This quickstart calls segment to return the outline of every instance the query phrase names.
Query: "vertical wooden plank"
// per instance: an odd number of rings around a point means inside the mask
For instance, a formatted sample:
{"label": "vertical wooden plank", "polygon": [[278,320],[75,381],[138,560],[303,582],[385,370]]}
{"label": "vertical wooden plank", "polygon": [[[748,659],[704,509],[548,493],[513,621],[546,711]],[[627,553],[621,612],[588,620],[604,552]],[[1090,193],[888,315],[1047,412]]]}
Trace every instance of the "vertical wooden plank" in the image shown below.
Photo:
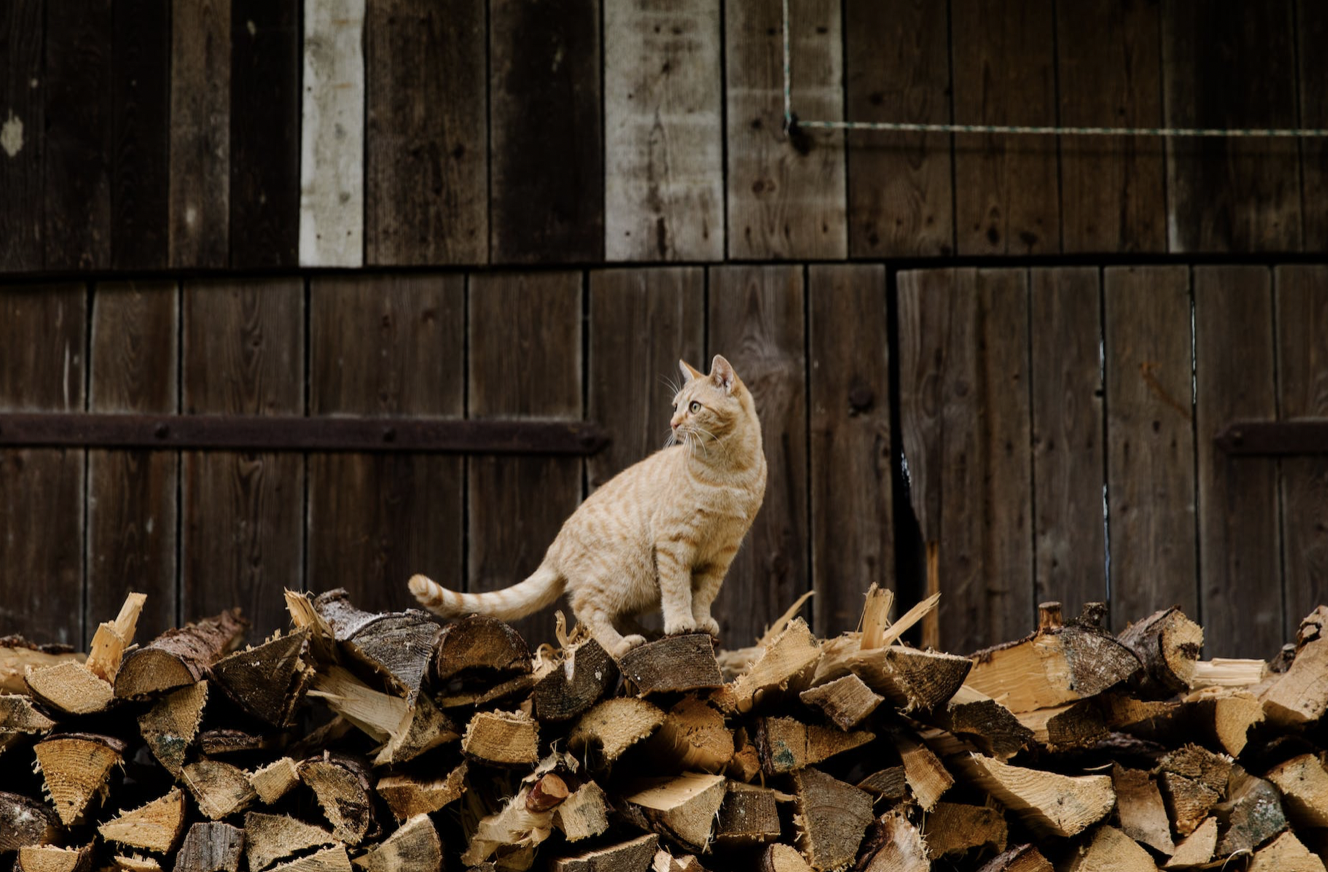
{"label": "vertical wooden plank", "polygon": [[906,454],[915,508],[925,540],[937,547],[941,604],[939,644],[947,651],[966,652],[1027,634],[1034,618],[1034,568],[1031,499],[1028,278],[1025,270],[962,270],[899,274],[900,392]]}
{"label": "vertical wooden plank", "polygon": [[815,265],[809,268],[810,488],[812,580],[817,592],[814,609],[817,636],[827,637],[856,628],[861,613],[864,594],[871,584],[895,588],[891,455],[888,325],[883,265]]}
{"label": "vertical wooden plank", "polygon": [[374,264],[486,263],[488,258],[488,175],[485,49],[485,6],[482,0],[369,0],[365,28],[367,95],[365,234],[366,262]]}
{"label": "vertical wooden plank", "polygon": [[[576,272],[534,272],[517,274],[489,273],[472,275],[468,289],[469,323],[469,417],[477,419],[531,417],[579,419],[583,415],[581,333],[582,275]],[[503,588],[521,581],[538,567],[549,545],[581,499],[583,462],[577,458],[525,456],[475,456],[467,459],[468,495],[468,590],[479,592]],[[554,623],[549,610],[513,624],[532,645],[552,640]]]}
{"label": "vertical wooden plank", "polygon": [[229,262],[230,183],[231,29],[231,0],[174,0],[172,13],[171,125],[170,142],[169,250],[171,267],[225,268]]}
{"label": "vertical wooden plank", "polygon": [[[1277,371],[1280,420],[1310,417],[1328,418],[1328,349],[1323,340],[1328,334],[1328,267],[1288,264],[1275,269]],[[1280,461],[1283,554],[1285,558],[1285,622],[1282,633],[1285,639],[1293,638],[1300,621],[1320,603],[1328,602],[1328,458],[1321,456],[1284,457]]]}
{"label": "vertical wooden plank", "polygon": [[[1059,122],[1067,126],[1117,126],[1147,128],[1162,126],[1160,37],[1160,15],[1157,3],[1124,3],[1114,0],[1059,0],[1057,19],[1057,71],[1059,87]],[[1157,137],[1093,137],[1071,136],[1060,139],[1060,166],[1063,250],[1067,252],[1165,252],[1166,224],[1164,140]]]}
{"label": "vertical wooden plank", "polygon": [[111,265],[111,169],[113,148],[112,0],[92,0],[86,3],[52,3],[47,10],[46,47],[46,133],[44,167],[45,229],[45,266],[48,270],[101,269]]}
{"label": "vertical wooden plank", "polygon": [[[282,589],[302,590],[304,577],[303,509],[305,501],[305,458],[293,453],[186,452],[183,456],[182,603],[184,620],[197,619],[239,605],[251,623],[250,638],[259,638],[287,624]],[[183,404],[185,414],[301,415],[304,410],[304,286],[300,279],[242,279],[192,282],[185,285],[183,315]]]}
{"label": "vertical wooden plank", "polygon": [[[177,624],[176,517],[177,513],[178,453],[165,451],[90,449],[87,453],[87,591],[85,616],[86,644],[99,623],[114,618],[129,591],[148,594],[138,625],[142,638],[151,638]],[[178,386],[179,293],[174,281],[147,282],[99,283],[93,301],[90,350],[89,410],[101,413],[176,413]]]}
{"label": "vertical wooden plank", "polygon": [[[35,641],[81,645],[81,621],[84,586],[84,500],[85,454],[83,450],[7,449],[0,452],[0,588],[5,593],[0,613],[4,633],[20,633]],[[0,295],[0,409],[7,411],[82,411],[85,403],[86,291],[82,284],[12,286]]]}
{"label": "vertical wooden plank", "polygon": [[170,0],[119,0],[114,8],[113,67],[113,106],[114,144],[112,186],[112,266],[117,269],[160,269],[168,265],[169,146],[171,54]]}
{"label": "vertical wooden plank", "polygon": [[230,265],[242,268],[284,267],[298,264],[302,90],[301,0],[231,0],[230,219]]}
{"label": "vertical wooden plank", "polygon": [[[851,257],[944,256],[954,252],[954,229],[951,136],[947,134],[850,131],[847,135],[849,253]],[[950,123],[949,5],[928,0],[846,0],[844,8],[846,49],[846,113],[849,121]]]}
{"label": "vertical wooden plank", "polygon": [[724,252],[723,143],[719,5],[707,0],[604,0],[606,164],[605,192],[606,258],[611,261],[723,260]]}
{"label": "vertical wooden plank", "polygon": [[678,359],[683,359],[700,369],[708,369],[709,359],[704,356],[705,324],[705,272],[699,267],[600,270],[590,273],[588,418],[602,425],[611,436],[610,444],[586,460],[590,489],[599,487],[619,472],[661,448],[669,435],[673,386],[680,381]]}
{"label": "vertical wooden plank", "polygon": [[[1166,0],[1163,6],[1163,45],[1166,123],[1174,127],[1296,128],[1298,120],[1295,79],[1292,10],[1291,0],[1222,4],[1220,15],[1204,0]],[[1168,146],[1167,173],[1169,246],[1172,252],[1251,251],[1300,251],[1302,235],[1298,142],[1290,139],[1250,138],[1173,139]]]}
{"label": "vertical wooden plank", "polygon": [[[415,275],[388,277],[327,277],[310,283],[310,415],[358,414],[391,417],[461,417],[464,412],[464,276]],[[344,586],[359,607],[375,611],[401,609],[411,600],[404,585],[418,571],[452,586],[462,577],[463,527],[463,463],[459,455],[315,453],[309,456],[309,587],[320,591]]]}
{"label": "vertical wooden plank", "polygon": [[597,262],[604,258],[604,160],[600,73],[600,8],[598,0],[495,0],[490,9],[490,259],[496,263]]}
{"label": "vertical wooden plank", "polygon": [[10,0],[0,11],[0,44],[3,48],[3,59],[0,63],[0,155],[0,190],[6,191],[4,208],[0,210],[0,271],[39,271],[42,265],[43,209],[43,163],[46,121],[45,117],[46,89],[43,52],[45,9],[45,0]]}
{"label": "vertical wooden plank", "polygon": [[1189,277],[1186,267],[1107,268],[1104,273],[1104,358],[1106,383],[1108,522],[1111,622],[1117,630],[1162,608],[1178,605],[1190,616],[1199,621],[1197,571]]}
{"label": "vertical wooden plank", "polygon": [[1214,437],[1232,420],[1239,418],[1271,420],[1276,417],[1271,272],[1264,266],[1195,267],[1194,271],[1195,353],[1201,607],[1208,656],[1243,657],[1273,657],[1284,641],[1284,627],[1276,460],[1269,458],[1232,458],[1215,446]]}
{"label": "vertical wooden plank", "polygon": [[[955,122],[961,124],[1022,125],[1054,125],[1057,121],[1052,0],[953,0],[952,16]],[[979,134],[957,134],[955,140],[955,182],[957,238],[959,254],[1043,254],[1061,251],[1056,139],[1052,137]]]}
{"label": "vertical wooden plank", "polygon": [[[733,259],[844,258],[848,252],[843,132],[800,128],[791,135],[783,129],[783,26],[780,0],[753,0],[726,4],[725,50],[727,118],[728,252]],[[793,111],[803,119],[835,121],[843,119],[841,8],[838,0],[802,0],[789,5]]]}
{"label": "vertical wooden plank", "polygon": [[300,265],[358,267],[363,263],[364,62],[362,49],[365,0],[324,0],[306,5],[304,12],[304,41],[300,216]]}
{"label": "vertical wooden plank", "polygon": [[[1328,128],[1328,54],[1321,49],[1328,41],[1328,5],[1312,0],[1299,0],[1296,23],[1298,37],[1300,124],[1308,128]],[[1328,199],[1318,194],[1328,188],[1328,139],[1314,138],[1300,140],[1302,167],[1303,248],[1307,251],[1322,251],[1328,247]]]}
{"label": "vertical wooden plank", "polygon": [[1031,270],[1032,435],[1035,525],[1036,600],[1060,600],[1067,615],[1078,615],[1086,602],[1108,602],[1105,563],[1103,392],[1100,356],[1101,336],[1098,268],[1056,268]]}
{"label": "vertical wooden plank", "polygon": [[802,269],[795,266],[731,266],[711,270],[708,352],[725,356],[752,393],[761,423],[764,449],[770,471],[763,505],[731,567],[714,609],[727,647],[749,645],[808,588],[807,446],[805,328],[805,294]]}

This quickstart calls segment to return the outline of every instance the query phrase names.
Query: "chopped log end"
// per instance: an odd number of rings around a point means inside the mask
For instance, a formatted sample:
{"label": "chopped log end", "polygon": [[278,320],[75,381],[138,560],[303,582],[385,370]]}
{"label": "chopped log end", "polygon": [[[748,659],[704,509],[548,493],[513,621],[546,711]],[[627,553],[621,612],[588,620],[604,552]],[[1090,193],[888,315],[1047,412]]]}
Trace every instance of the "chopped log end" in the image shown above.
{"label": "chopped log end", "polygon": [[368,872],[437,872],[442,868],[443,858],[442,842],[432,821],[426,814],[420,814],[408,820],[390,836],[363,856],[353,862]]}
{"label": "chopped log end", "polygon": [[462,739],[462,752],[473,761],[500,767],[519,767],[532,766],[539,760],[538,724],[525,712],[519,710],[512,712],[477,712],[472,718]]}
{"label": "chopped log end", "polygon": [[325,817],[332,826],[332,833],[339,840],[354,846],[377,835],[380,828],[374,812],[374,806],[369,768],[361,759],[342,754],[325,753],[322,757],[312,758],[299,764],[298,769],[302,781],[312,790]]}
{"label": "chopped log end", "polygon": [[486,616],[472,615],[444,627],[436,640],[433,661],[434,678],[442,685],[454,679],[486,678],[495,674],[528,673],[532,670],[532,658],[526,642],[513,628],[498,619]]}
{"label": "chopped log end", "polygon": [[583,714],[615,688],[619,679],[619,667],[610,655],[593,638],[576,645],[570,645],[563,651],[561,660],[552,660],[537,676],[531,696],[535,718],[543,722],[565,722]]}
{"label": "chopped log end", "polygon": [[844,732],[838,729],[805,724],[795,718],[783,717],[770,717],[759,720],[756,742],[764,771],[771,776],[792,772],[869,743],[876,736],[869,731]]}
{"label": "chopped log end", "polygon": [[291,757],[282,757],[250,773],[249,780],[252,787],[261,802],[270,805],[276,803],[299,782],[298,767]]}
{"label": "chopped log end", "polygon": [[245,832],[237,827],[221,822],[199,822],[190,827],[175,858],[174,872],[239,872],[243,856],[245,840]]}
{"label": "chopped log end", "polygon": [[1137,843],[1120,830],[1104,824],[1096,829],[1089,844],[1080,848],[1068,866],[1069,872],[1106,872],[1113,869],[1122,872],[1156,872],[1157,867],[1151,855]]}
{"label": "chopped log end", "polygon": [[68,848],[49,846],[31,846],[21,847],[18,851],[18,861],[15,867],[16,872],[89,872],[92,866],[94,844],[90,843],[82,847]]}
{"label": "chopped log end", "polygon": [[84,664],[66,660],[55,664],[32,670],[26,676],[28,687],[37,699],[61,712],[72,715],[84,715],[104,711],[114,698],[114,690],[112,686],[94,673]]}
{"label": "chopped log end", "polygon": [[958,856],[980,848],[998,854],[1005,850],[1008,836],[1008,828],[1003,814],[995,808],[945,802],[940,802],[927,814],[925,835],[926,841],[924,856],[932,860],[947,856]]}
{"label": "chopped log end", "polygon": [[562,858],[554,861],[552,867],[553,872],[649,872],[651,863],[658,850],[658,835],[649,834],[630,841],[586,852],[575,856]]}
{"label": "chopped log end", "polygon": [[104,839],[126,846],[159,853],[171,851],[183,831],[186,817],[186,806],[183,792],[175,787],[167,795],[138,808],[125,812],[99,827],[98,831]]}
{"label": "chopped log end", "polygon": [[714,823],[726,793],[724,776],[695,773],[686,773],[676,777],[650,780],[643,788],[625,796],[624,801],[650,829],[675,843],[686,851],[705,852],[710,844]]}
{"label": "chopped log end", "polygon": [[885,699],[877,694],[856,675],[851,673],[824,684],[804,691],[799,695],[803,702],[819,709],[838,726],[845,731],[852,730],[872,713]]}
{"label": "chopped log end", "polygon": [[834,869],[852,862],[873,818],[871,795],[815,769],[807,768],[792,774],[796,806],[795,824],[798,830],[798,846],[807,862],[816,870]]}
{"label": "chopped log end", "polygon": [[204,759],[185,766],[182,771],[181,780],[193,796],[203,814],[211,820],[218,820],[245,810],[257,797],[247,774],[236,766],[223,761]]}
{"label": "chopped log end", "polygon": [[651,703],[640,699],[624,697],[604,700],[582,716],[568,736],[568,746],[580,755],[594,749],[597,766],[610,765],[632,746],[653,734],[665,722],[665,713]]}
{"label": "chopped log end", "polygon": [[49,738],[37,744],[35,750],[48,793],[62,822],[69,827],[78,822],[90,807],[94,798],[101,795],[112,770],[120,764],[127,746],[120,740],[110,736],[89,734],[68,734]]}
{"label": "chopped log end", "polygon": [[245,814],[245,853],[251,872],[260,872],[276,862],[308,849],[335,845],[338,840],[328,831],[285,815],[254,812]]}
{"label": "chopped log end", "polygon": [[314,670],[300,657],[311,633],[306,629],[301,629],[286,635],[278,635],[261,645],[231,654],[216,662],[212,669],[213,678],[229,697],[248,713],[273,726],[283,728],[290,726],[314,676]]}
{"label": "chopped log end", "polygon": [[140,699],[195,683],[205,677],[210,667],[239,644],[248,625],[237,609],[231,609],[214,617],[167,631],[147,645],[126,655],[115,678],[115,696],[124,699]]}
{"label": "chopped log end", "polygon": [[760,872],[812,872],[812,868],[798,851],[789,845],[782,844],[770,845],[761,856],[760,867]]}
{"label": "chopped log end", "polygon": [[567,799],[553,811],[553,822],[563,833],[568,842],[573,843],[605,833],[609,828],[607,799],[602,789],[594,781],[588,781],[571,793]]}
{"label": "chopped log end", "polygon": [[782,832],[775,791],[764,788],[730,781],[720,810],[715,833],[716,842],[722,845],[748,846],[768,843],[780,839]]}
{"label": "chopped log end", "polygon": [[794,617],[782,631],[771,640],[748,670],[737,678],[732,687],[738,712],[748,712],[766,695],[787,688],[795,678],[813,669],[820,656],[820,644],[803,619]]}
{"label": "chopped log end", "polygon": [[208,682],[201,681],[170,693],[158,700],[149,711],[138,718],[139,730],[154,757],[173,775],[180,776],[186,754],[198,734],[209,691]]}
{"label": "chopped log end", "polygon": [[641,696],[662,692],[690,691],[718,687],[724,683],[715,655],[713,639],[706,633],[694,633],[667,637],[632,649],[617,660],[624,677],[631,681]]}
{"label": "chopped log end", "polygon": [[12,852],[26,846],[46,845],[56,841],[60,833],[59,820],[55,812],[37,800],[14,793],[0,792],[0,853]]}
{"label": "chopped log end", "polygon": [[1076,835],[1106,816],[1116,803],[1110,775],[1069,776],[1014,766],[977,755],[971,755],[967,760],[959,759],[968,778],[1015,812],[1038,835],[1068,837]]}
{"label": "chopped log end", "polygon": [[392,774],[380,778],[375,788],[397,820],[405,820],[420,814],[429,814],[437,811],[460,798],[465,789],[467,766],[464,762],[442,779],[425,779],[409,774]]}

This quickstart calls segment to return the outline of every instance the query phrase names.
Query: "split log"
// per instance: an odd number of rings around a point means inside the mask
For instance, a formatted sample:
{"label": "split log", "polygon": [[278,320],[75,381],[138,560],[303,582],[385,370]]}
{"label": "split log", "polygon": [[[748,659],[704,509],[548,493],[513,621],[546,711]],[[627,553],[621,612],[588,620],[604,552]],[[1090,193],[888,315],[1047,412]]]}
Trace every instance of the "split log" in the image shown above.
{"label": "split log", "polygon": [[1246,691],[1220,689],[1217,693],[1201,696],[1196,703],[1203,713],[1205,725],[1211,724],[1211,732],[1227,753],[1235,757],[1243,752],[1248,742],[1250,730],[1265,719],[1264,707],[1253,694]]}
{"label": "split log", "polygon": [[968,740],[990,756],[1007,760],[1023,749],[1035,738],[1034,732],[1004,706],[973,688],[965,685],[960,687],[951,699],[931,713],[927,721]]}
{"label": "split log", "polygon": [[114,684],[126,650],[132,644],[138,620],[147,597],[143,594],[130,592],[114,621],[101,623],[93,637],[85,664],[89,671],[110,685]]}
{"label": "split log", "polygon": [[563,833],[568,842],[575,842],[602,834],[607,831],[609,825],[607,815],[607,800],[601,788],[594,781],[587,781],[569,795],[567,799],[554,810],[553,822]]}
{"label": "split log", "polygon": [[313,601],[314,607],[332,629],[335,639],[349,657],[371,670],[385,681],[390,690],[402,697],[419,692],[428,673],[442,629],[424,612],[415,609],[397,613],[372,613],[363,611],[350,604],[347,592],[342,588],[319,594]]}
{"label": "split log", "polygon": [[374,810],[371,781],[367,764],[359,758],[343,754],[326,753],[321,757],[311,758],[299,764],[298,769],[302,782],[312,790],[325,817],[332,826],[333,837],[353,846],[360,845],[364,840],[376,837],[380,829]]}
{"label": "split log", "polygon": [[380,778],[375,788],[377,793],[382,797],[397,820],[405,820],[420,814],[429,814],[437,811],[460,798],[465,789],[467,765],[463,762],[445,777],[438,779],[425,779],[417,775],[403,774],[388,775]]}
{"label": "split log", "polygon": [[1230,798],[1214,807],[1214,814],[1223,825],[1216,850],[1217,856],[1222,857],[1251,852],[1288,828],[1288,824],[1276,788],[1268,781],[1250,775],[1237,768],[1231,777]]}
{"label": "split log", "polygon": [[435,826],[427,815],[421,814],[409,819],[389,837],[362,857],[355,859],[354,864],[369,872],[437,872],[442,868],[443,858],[442,844]]}
{"label": "split log", "polygon": [[120,872],[164,872],[160,861],[156,857],[134,854],[129,855],[114,855],[114,869]]}
{"label": "split log", "polygon": [[1176,833],[1183,836],[1191,834],[1205,820],[1212,809],[1224,796],[1232,766],[1232,760],[1191,744],[1169,754],[1159,763],[1159,782],[1168,813]]}
{"label": "split log", "polygon": [[1214,859],[1218,837],[1218,821],[1214,818],[1207,818],[1190,834],[1177,842],[1175,850],[1170,859],[1165,864],[1165,869],[1179,869],[1196,867],[1208,864]]}
{"label": "split log", "polygon": [[284,815],[250,812],[245,815],[245,851],[250,872],[260,872],[280,860],[309,849],[336,845],[338,840],[328,831]]}
{"label": "split log", "polygon": [[1153,848],[1168,857],[1176,851],[1171,835],[1169,820],[1159,787],[1148,771],[1124,768],[1118,764],[1113,766],[1112,775],[1113,788],[1116,792],[1117,808],[1122,831],[1135,841]]}
{"label": "split log", "polygon": [[190,827],[175,858],[174,872],[238,872],[244,851],[245,831],[229,824],[218,822],[199,822]]}
{"label": "split log", "polygon": [[138,718],[139,731],[153,755],[173,776],[180,776],[186,754],[198,733],[208,696],[208,682],[204,680],[172,692],[158,700],[149,711]]}
{"label": "split log", "polygon": [[808,705],[819,709],[838,726],[845,731],[854,729],[874,711],[885,700],[862,681],[857,675],[850,673],[827,683],[804,691],[800,695],[801,700]]}
{"label": "split log", "polygon": [[761,771],[761,766],[759,753],[755,745],[751,740],[745,727],[740,727],[733,732],[734,744],[734,752],[724,770],[731,778],[749,784]]}
{"label": "split log", "polygon": [[761,858],[759,870],[763,872],[812,872],[812,868],[797,850],[785,844],[775,844],[767,847]]}
{"label": "split log", "polygon": [[28,671],[68,661],[83,662],[87,655],[76,652],[68,645],[36,645],[19,636],[9,635],[0,638],[0,692],[27,695],[28,689],[25,678]]}
{"label": "split log", "polygon": [[621,697],[602,701],[583,715],[568,736],[568,746],[582,757],[593,750],[596,768],[611,764],[632,746],[646,739],[664,723],[665,715],[657,706],[644,700],[628,697]]}
{"label": "split log", "polygon": [[408,699],[375,690],[348,670],[338,666],[328,666],[316,674],[308,694],[326,703],[329,708],[383,745],[374,761],[376,765],[397,764],[406,762],[433,748],[460,738],[455,726],[422,692]]}
{"label": "split log", "polygon": [[523,699],[529,696],[535,684],[535,677],[530,674],[519,674],[491,686],[479,686],[450,693],[435,698],[435,704],[442,709],[485,706],[519,697]]}
{"label": "split log", "polygon": [[345,846],[334,846],[323,850],[309,856],[300,858],[272,868],[272,872],[352,872],[352,866]]}
{"label": "split log", "polygon": [[966,680],[967,684],[1003,704],[1016,714],[1057,706],[1093,696],[1134,676],[1142,667],[1136,655],[1113,637],[1085,627],[1069,626],[1059,630],[1041,631],[1026,639],[973,654],[974,667]]}
{"label": "split log", "polygon": [[1032,741],[1050,750],[1059,751],[1090,747],[1107,737],[1109,730],[1095,698],[1023,713],[1016,716],[1019,723],[1031,732]]}
{"label": "split log", "polygon": [[726,795],[726,780],[723,776],[697,773],[685,773],[675,777],[649,780],[646,786],[624,796],[624,810],[635,824],[669,839],[687,851],[703,852],[708,849],[715,819]]}
{"label": "split log", "polygon": [[433,673],[440,687],[454,680],[471,680],[480,679],[490,683],[495,675],[508,676],[514,673],[530,673],[532,669],[532,658],[526,642],[513,628],[498,619],[486,616],[472,615],[444,626],[436,641],[433,660]]}
{"label": "split log", "polygon": [[631,649],[618,659],[618,664],[624,677],[631,681],[641,696],[659,692],[689,691],[719,687],[724,683],[715,655],[713,638],[705,633],[692,633],[666,637]]}
{"label": "split log", "polygon": [[35,707],[31,697],[25,694],[0,694],[0,732],[10,734],[16,733],[31,734],[47,733],[56,726],[56,722]]}
{"label": "split log", "polygon": [[762,652],[750,668],[733,682],[732,687],[737,710],[744,713],[749,711],[765,696],[788,688],[791,682],[801,675],[810,673],[820,656],[820,645],[803,619],[795,618],[763,648]]}
{"label": "split log", "polygon": [[314,676],[314,671],[301,656],[302,650],[309,637],[307,628],[284,635],[278,634],[261,645],[233,653],[216,662],[212,667],[213,678],[229,697],[248,713],[280,729],[290,726]]}
{"label": "split log", "polygon": [[1106,816],[1114,806],[1115,798],[1111,777],[1104,775],[1069,776],[1014,766],[977,755],[971,755],[967,758],[953,758],[966,778],[1014,811],[1027,826],[1037,835],[1068,837],[1076,835]]}
{"label": "split log", "polygon": [[1067,867],[1067,872],[1156,872],[1157,866],[1146,850],[1124,833],[1114,827],[1104,825],[1097,828],[1090,843],[1080,848]]}
{"label": "split log", "polygon": [[259,799],[264,803],[270,805],[274,804],[299,782],[298,767],[291,757],[282,757],[249,773],[249,781]]}
{"label": "split log", "polygon": [[172,849],[183,832],[186,815],[186,805],[183,792],[175,787],[167,795],[133,810],[127,811],[98,827],[98,832],[106,840],[130,847],[164,854]]}
{"label": "split log", "polygon": [[658,849],[658,835],[649,834],[623,843],[597,849],[575,856],[555,860],[552,867],[553,872],[649,872],[652,861]]}
{"label": "split log", "polygon": [[269,733],[259,733],[233,728],[214,728],[197,733],[196,741],[200,754],[210,757],[280,748],[285,743],[285,735]]}
{"label": "split log", "polygon": [[657,851],[650,868],[651,872],[705,872],[704,868],[694,855],[687,854],[677,857],[662,849]]}
{"label": "split log", "polygon": [[1053,866],[1036,848],[1028,844],[1024,844],[1010,849],[1004,852],[984,865],[978,872],[1053,872]]}
{"label": "split log", "polygon": [[196,683],[206,677],[211,666],[238,646],[247,626],[238,609],[231,609],[218,615],[181,628],[168,630],[150,643],[125,656],[115,680],[115,696],[124,699],[139,699]]}
{"label": "split log", "polygon": [[734,756],[735,740],[733,731],[727,727],[724,716],[704,701],[691,697],[685,697],[673,706],[665,716],[659,729],[650,741],[649,747],[651,756],[666,760],[678,769],[714,773],[723,772]]}
{"label": "split log", "polygon": [[219,820],[244,810],[258,797],[247,774],[237,767],[223,761],[203,759],[183,767],[181,780],[193,795],[202,813],[211,820]]}
{"label": "split log", "polygon": [[1119,641],[1136,654],[1143,666],[1136,683],[1143,692],[1166,696],[1189,690],[1193,685],[1195,666],[1203,646],[1203,629],[1183,614],[1177,606],[1154,613],[1141,621],[1131,624],[1118,637]]}
{"label": "split log", "polygon": [[915,826],[901,812],[893,811],[881,816],[873,826],[873,833],[867,837],[875,843],[869,859],[860,860],[858,867],[864,872],[927,872],[931,869],[930,846]]}
{"label": "split log", "polygon": [[51,846],[26,846],[19,849],[15,872],[87,872],[91,869],[94,845],[90,843],[84,846],[75,848],[66,848]]}
{"label": "split log", "polygon": [[560,776],[553,772],[548,772],[540,777],[532,786],[526,800],[526,809],[537,814],[551,811],[566,801],[570,794],[567,784]]}
{"label": "split log", "polygon": [[488,765],[503,767],[529,767],[538,762],[538,724],[525,712],[519,710],[512,712],[477,712],[472,718],[462,739],[462,751],[469,759]]}
{"label": "split log", "polygon": [[127,745],[120,739],[105,735],[74,733],[49,737],[35,746],[35,752],[45,783],[48,794],[62,822],[67,826],[75,825],[91,806],[93,798],[102,794],[113,769],[121,764]]}
{"label": "split log", "polygon": [[1214,658],[1208,661],[1200,660],[1195,663],[1191,685],[1195,690],[1210,687],[1249,689],[1264,682],[1268,676],[1268,664],[1265,660],[1249,659]]}
{"label": "split log", "polygon": [[1328,606],[1321,606],[1302,621],[1299,630],[1295,658],[1284,674],[1264,692],[1262,699],[1268,719],[1274,723],[1285,728],[1299,727],[1322,718],[1328,709],[1328,635],[1325,626],[1328,622]]}
{"label": "split log", "polygon": [[26,677],[29,691],[42,703],[63,713],[71,715],[83,715],[104,711],[114,699],[114,689],[110,684],[96,675],[83,663],[68,660],[30,671]]}
{"label": "split log", "polygon": [[532,864],[535,849],[551,836],[553,829],[553,814],[548,811],[535,811],[530,808],[531,785],[527,782],[516,795],[507,799],[499,810],[480,819],[471,834],[466,850],[461,856],[461,862],[468,865],[476,865],[494,858],[495,864],[503,868],[527,869]]}
{"label": "split log", "polygon": [[21,847],[51,844],[58,839],[60,834],[59,821],[55,813],[39,801],[14,793],[0,792],[0,854],[17,850]]}
{"label": "split log", "polygon": [[1288,812],[1298,826],[1328,828],[1328,767],[1323,756],[1304,754],[1281,763],[1268,772],[1267,777],[1280,791]]}
{"label": "split log", "polygon": [[954,803],[940,802],[926,816],[926,857],[934,860],[946,856],[961,855],[975,849],[988,849],[998,854],[1005,850],[1008,836],[1008,828],[1003,814],[997,809],[988,807]]}
{"label": "split log", "polygon": [[751,846],[779,840],[782,832],[775,791],[730,780],[720,810],[714,838],[718,844],[728,846]]}
{"label": "split log", "polygon": [[1312,853],[1296,838],[1295,834],[1287,832],[1256,852],[1248,868],[1248,872],[1325,872],[1325,864],[1320,858]]}
{"label": "split log", "polygon": [[871,742],[876,736],[868,731],[845,732],[838,729],[805,724],[791,717],[767,717],[758,720],[756,743],[764,771],[771,776],[788,773],[822,761]]}
{"label": "split log", "polygon": [[898,765],[881,770],[870,775],[858,782],[857,787],[868,792],[878,799],[894,801],[902,800],[906,796],[908,789],[908,785],[906,773],[904,766]]}
{"label": "split log", "polygon": [[932,651],[924,651],[896,645],[891,647],[861,651],[849,659],[849,668],[869,686],[906,713],[935,711],[953,697],[963,684],[973,665],[968,658]]}
{"label": "split log", "polygon": [[806,768],[793,773],[796,815],[794,820],[799,848],[811,867],[818,872],[838,868],[853,861],[868,826],[873,819],[872,802],[869,794],[813,768]]}
{"label": "split log", "polygon": [[587,639],[563,647],[561,655],[543,663],[537,672],[531,696],[534,716],[543,722],[562,722],[570,720],[586,712],[617,685],[619,677],[619,666],[595,639]]}
{"label": "split log", "polygon": [[924,811],[930,811],[935,807],[941,796],[953,786],[955,780],[933,751],[920,741],[902,730],[892,734],[893,741],[902,761],[905,779],[917,802]]}

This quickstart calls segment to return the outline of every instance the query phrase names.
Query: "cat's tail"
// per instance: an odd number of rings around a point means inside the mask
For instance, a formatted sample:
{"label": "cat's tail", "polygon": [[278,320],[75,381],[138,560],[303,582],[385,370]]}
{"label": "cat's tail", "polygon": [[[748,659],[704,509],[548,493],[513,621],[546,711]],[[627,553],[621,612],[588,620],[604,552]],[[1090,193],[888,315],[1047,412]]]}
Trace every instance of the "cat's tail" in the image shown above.
{"label": "cat's tail", "polygon": [[482,614],[508,621],[523,617],[552,604],[563,591],[564,581],[560,573],[546,561],[527,579],[509,588],[480,594],[460,593],[448,590],[423,575],[414,575],[409,582],[410,591],[423,607],[442,617],[453,618],[471,614]]}

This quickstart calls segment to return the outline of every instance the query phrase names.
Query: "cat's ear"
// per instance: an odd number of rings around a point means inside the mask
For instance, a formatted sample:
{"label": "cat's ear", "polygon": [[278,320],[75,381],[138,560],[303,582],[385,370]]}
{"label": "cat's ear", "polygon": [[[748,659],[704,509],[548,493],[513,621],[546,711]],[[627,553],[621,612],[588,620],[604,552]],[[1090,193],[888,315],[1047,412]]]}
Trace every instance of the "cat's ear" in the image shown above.
{"label": "cat's ear", "polygon": [[727,393],[732,394],[737,377],[730,363],[722,355],[716,355],[713,360],[710,376],[712,382]]}
{"label": "cat's ear", "polygon": [[702,377],[702,373],[698,371],[683,360],[679,359],[679,368],[683,377],[685,382],[689,382],[694,379]]}

